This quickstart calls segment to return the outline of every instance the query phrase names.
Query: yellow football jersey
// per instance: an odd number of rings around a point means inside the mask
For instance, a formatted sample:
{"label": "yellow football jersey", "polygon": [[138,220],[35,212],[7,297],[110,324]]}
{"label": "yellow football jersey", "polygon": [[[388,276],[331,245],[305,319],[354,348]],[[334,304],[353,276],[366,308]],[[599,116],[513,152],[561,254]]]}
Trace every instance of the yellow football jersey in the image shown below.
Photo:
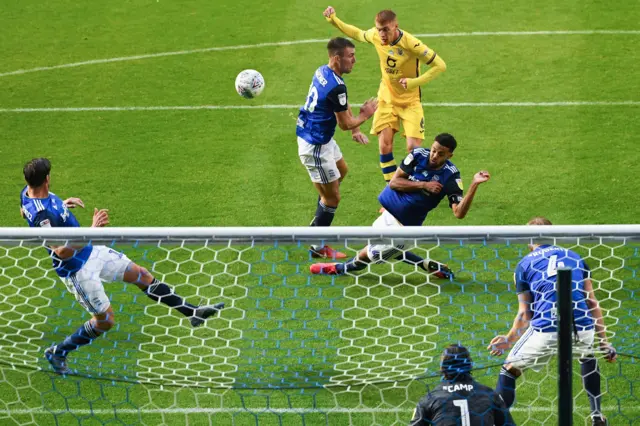
{"label": "yellow football jersey", "polygon": [[363,40],[374,45],[379,57],[382,78],[378,94],[378,98],[392,104],[400,106],[406,106],[420,101],[421,92],[419,87],[404,89],[398,80],[402,78],[415,78],[419,76],[421,63],[430,64],[436,58],[436,53],[411,34],[401,30],[398,39],[387,45],[382,45],[378,33],[375,27],[363,32]]}

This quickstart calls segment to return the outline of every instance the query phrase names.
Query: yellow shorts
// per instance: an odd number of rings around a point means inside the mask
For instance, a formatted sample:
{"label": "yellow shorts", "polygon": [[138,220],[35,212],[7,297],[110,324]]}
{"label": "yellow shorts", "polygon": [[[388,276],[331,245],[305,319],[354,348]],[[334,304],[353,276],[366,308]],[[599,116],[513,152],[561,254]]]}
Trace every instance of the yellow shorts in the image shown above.
{"label": "yellow shorts", "polygon": [[386,128],[391,128],[396,131],[400,131],[400,122],[402,122],[403,136],[416,138],[420,139],[424,139],[424,115],[422,105],[418,103],[403,107],[398,106],[379,100],[378,107],[374,115],[370,134],[376,135]]}

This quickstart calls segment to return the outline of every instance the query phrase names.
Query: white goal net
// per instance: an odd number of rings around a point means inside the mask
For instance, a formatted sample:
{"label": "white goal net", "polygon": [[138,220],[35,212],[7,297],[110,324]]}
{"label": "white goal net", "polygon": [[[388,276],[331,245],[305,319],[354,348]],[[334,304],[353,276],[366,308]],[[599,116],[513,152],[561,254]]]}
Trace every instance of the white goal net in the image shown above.
{"label": "white goal net", "polygon": [[[505,357],[492,357],[486,347],[494,336],[508,332],[518,308],[513,271],[531,243],[556,245],[576,252],[587,262],[603,314],[607,336],[619,353],[617,364],[600,363],[603,410],[612,425],[640,424],[639,393],[640,225],[587,226],[441,227],[378,229],[368,228],[114,228],[34,229],[0,228],[0,424],[66,424],[313,425],[408,425],[417,401],[440,380],[440,356],[444,347],[456,342],[468,347],[474,361],[473,377],[494,388]],[[43,351],[69,336],[91,317],[53,270],[46,246],[91,244],[124,253],[195,306],[224,302],[226,308],[196,329],[177,311],[150,299],[134,285],[117,282],[103,284],[116,318],[112,329],[89,344],[69,353],[67,360],[72,375],[55,375]],[[442,279],[415,265],[392,258],[345,275],[310,275],[309,244],[328,244],[353,258],[365,245],[402,240],[405,251],[447,265],[456,276]],[[512,412],[518,424],[544,425],[557,423],[557,366],[554,359],[536,371],[528,370],[518,380],[517,397]],[[582,387],[579,367],[574,369],[575,424],[589,424],[589,402]]]}

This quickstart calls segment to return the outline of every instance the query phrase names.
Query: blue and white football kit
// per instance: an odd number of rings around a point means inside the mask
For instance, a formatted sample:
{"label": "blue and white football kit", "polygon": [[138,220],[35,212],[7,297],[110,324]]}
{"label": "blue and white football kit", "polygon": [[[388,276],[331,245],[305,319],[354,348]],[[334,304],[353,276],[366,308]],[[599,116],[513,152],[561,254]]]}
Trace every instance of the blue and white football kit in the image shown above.
{"label": "blue and white football kit", "polygon": [[531,304],[530,309],[533,315],[529,327],[512,348],[505,362],[521,370],[527,368],[539,371],[557,352],[557,301],[556,282],[557,268],[567,267],[572,269],[573,300],[574,354],[581,359],[594,355],[593,345],[595,332],[593,318],[586,302],[588,295],[584,289],[584,281],[590,277],[590,269],[578,254],[570,250],[551,245],[543,245],[538,247],[522,259],[517,266],[515,276],[517,293],[531,292]]}
{"label": "blue and white football kit", "polygon": [[[76,249],[74,254],[71,258],[63,259],[58,258],[52,250],[48,249],[52,260],[54,269],[70,292],[74,295],[83,308],[93,315],[104,313],[110,307],[110,302],[104,290],[102,282],[122,281],[124,274],[131,262],[127,256],[104,246],[94,246],[90,244]],[[47,198],[29,198],[26,186],[21,193],[21,206],[23,214],[30,227],[79,227],[80,225],[75,217],[59,197],[50,192]]]}
{"label": "blue and white football kit", "polygon": [[305,104],[300,110],[298,118],[296,131],[298,143],[298,151],[301,162],[306,168],[313,182],[326,184],[338,180],[341,176],[336,164],[342,157],[341,151],[333,137],[337,123],[335,113],[346,111],[348,107],[347,90],[343,79],[339,76],[327,65],[323,65],[315,71]]}
{"label": "blue and white football kit", "polygon": [[[463,198],[463,188],[460,173],[454,164],[447,160],[445,164],[439,169],[433,169],[429,167],[429,150],[421,147],[413,149],[399,166],[408,176],[409,180],[426,182],[433,181],[441,183],[444,188],[437,194],[433,194],[427,191],[403,192],[392,189],[387,185],[379,195],[378,200],[385,210],[371,226],[381,228],[403,226],[421,226],[425,220],[429,212],[437,207],[442,200],[447,197],[450,205],[459,204]],[[385,241],[378,243],[370,244],[367,248],[367,253],[370,260],[378,262],[393,258],[402,252],[404,245],[403,241],[395,239],[393,242]]]}

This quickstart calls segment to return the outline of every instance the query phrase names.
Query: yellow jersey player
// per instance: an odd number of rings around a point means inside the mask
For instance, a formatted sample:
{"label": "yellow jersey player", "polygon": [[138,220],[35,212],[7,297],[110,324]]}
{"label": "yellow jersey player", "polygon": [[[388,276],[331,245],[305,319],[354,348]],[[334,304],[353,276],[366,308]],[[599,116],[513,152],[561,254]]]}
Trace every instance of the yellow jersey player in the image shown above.
{"label": "yellow jersey player", "polygon": [[[330,6],[323,12],[326,19],[346,35],[358,41],[374,44],[379,57],[382,78],[378,93],[378,108],[373,119],[371,134],[378,135],[379,144],[380,164],[384,178],[388,182],[393,176],[397,167],[393,155],[393,140],[395,133],[399,131],[401,122],[406,138],[408,151],[420,146],[424,136],[424,117],[421,101],[421,86],[427,83],[446,70],[446,64],[436,53],[412,35],[400,29],[397,22],[396,14],[390,10],[383,10],[376,15],[375,27],[365,31],[341,21],[336,15],[335,9]],[[420,70],[420,63],[429,65],[429,69],[421,75]]]}

